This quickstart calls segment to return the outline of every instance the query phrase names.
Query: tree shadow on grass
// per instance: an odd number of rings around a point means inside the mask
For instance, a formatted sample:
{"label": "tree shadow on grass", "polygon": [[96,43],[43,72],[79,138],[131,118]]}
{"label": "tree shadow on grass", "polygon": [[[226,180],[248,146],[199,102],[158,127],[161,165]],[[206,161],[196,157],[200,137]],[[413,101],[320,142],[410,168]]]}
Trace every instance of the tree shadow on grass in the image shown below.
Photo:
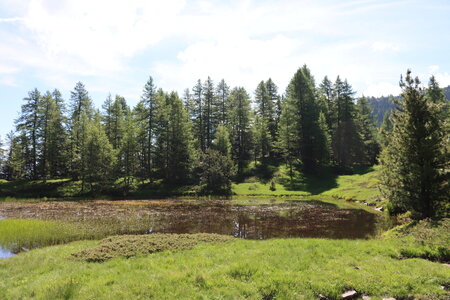
{"label": "tree shadow on grass", "polygon": [[337,176],[330,173],[327,173],[322,175],[320,174],[309,175],[299,174],[291,179],[284,180],[286,181],[282,183],[286,190],[293,191],[305,191],[315,195],[337,187]]}

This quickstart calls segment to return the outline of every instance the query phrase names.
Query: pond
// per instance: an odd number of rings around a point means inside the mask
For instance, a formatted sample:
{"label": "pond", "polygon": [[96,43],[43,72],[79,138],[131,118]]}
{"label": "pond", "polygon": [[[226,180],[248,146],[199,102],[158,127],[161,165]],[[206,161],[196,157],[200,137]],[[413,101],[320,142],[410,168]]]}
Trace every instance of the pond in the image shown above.
{"label": "pond", "polygon": [[16,255],[12,252],[8,250],[4,249],[0,246],[0,259],[8,258],[13,256]]}
{"label": "pond", "polygon": [[153,200],[114,201],[98,200],[94,201],[4,202],[0,204],[0,215],[6,218],[18,218],[68,221],[103,230],[105,235],[118,234],[185,233],[212,233],[223,234],[248,239],[291,238],[297,237],[312,238],[355,239],[366,238],[376,234],[377,224],[378,219],[376,215],[361,209],[342,209],[332,204],[316,201],[276,201],[262,204],[258,203],[247,203],[243,206],[228,200]]}

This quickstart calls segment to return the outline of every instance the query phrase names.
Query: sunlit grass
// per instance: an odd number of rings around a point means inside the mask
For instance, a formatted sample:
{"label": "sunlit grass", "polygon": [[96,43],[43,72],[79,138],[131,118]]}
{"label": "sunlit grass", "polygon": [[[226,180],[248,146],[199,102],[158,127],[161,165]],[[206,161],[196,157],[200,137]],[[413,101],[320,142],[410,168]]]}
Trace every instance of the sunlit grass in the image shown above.
{"label": "sunlit grass", "polygon": [[402,259],[402,249],[415,246],[395,239],[379,240],[277,239],[261,241],[236,240],[214,245],[200,244],[189,250],[164,251],[130,258],[117,257],[102,263],[89,263],[72,258],[72,254],[100,246],[101,242],[94,241],[80,242],[34,250],[0,262],[0,299],[36,298],[49,299],[67,298],[86,299],[133,299],[144,298],[167,299],[241,299],[317,299],[319,294],[331,299],[339,299],[345,290],[354,289],[361,295],[370,295],[374,300],[385,297],[427,299],[445,299],[449,297],[448,291],[441,289],[450,285],[450,269],[442,264],[420,259]]}

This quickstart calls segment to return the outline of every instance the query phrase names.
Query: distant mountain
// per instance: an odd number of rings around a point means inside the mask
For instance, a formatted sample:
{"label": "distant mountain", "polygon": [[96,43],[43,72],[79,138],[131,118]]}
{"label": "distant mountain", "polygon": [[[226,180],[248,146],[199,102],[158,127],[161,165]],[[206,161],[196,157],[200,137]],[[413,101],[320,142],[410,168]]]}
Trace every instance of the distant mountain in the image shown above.
{"label": "distant mountain", "polygon": [[[391,96],[373,97],[368,97],[368,102],[371,104],[372,108],[372,116],[378,127],[381,124],[385,113],[391,111],[394,107],[394,105],[392,101],[393,98],[398,98],[401,96],[395,96],[389,95]],[[450,101],[450,85],[443,89],[446,99]]]}

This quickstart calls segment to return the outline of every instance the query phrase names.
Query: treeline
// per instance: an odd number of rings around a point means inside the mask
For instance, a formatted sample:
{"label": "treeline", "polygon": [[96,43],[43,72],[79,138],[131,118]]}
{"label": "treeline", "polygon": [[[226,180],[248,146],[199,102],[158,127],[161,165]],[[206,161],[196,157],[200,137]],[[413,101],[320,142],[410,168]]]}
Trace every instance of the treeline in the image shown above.
{"label": "treeline", "polygon": [[379,136],[371,117],[371,109],[365,97],[355,99],[355,93],[349,83],[339,77],[333,82],[326,77],[317,85],[308,67],[303,66],[295,73],[284,94],[280,95],[278,88],[271,79],[259,83],[254,93],[254,102],[243,87],[230,88],[223,79],[216,84],[209,77],[204,81],[199,80],[191,89],[186,89],[181,97],[175,92],[168,92],[156,87],[151,76],[146,83],[140,101],[135,107],[131,108],[123,96],[108,96],[100,110],[95,108],[86,88],[81,82],[77,83],[67,102],[63,100],[58,90],[42,93],[36,89],[32,90],[24,100],[20,115],[15,124],[16,130],[8,134],[5,146],[0,154],[2,176],[8,180],[29,179],[69,178],[82,181],[82,189],[97,191],[111,184],[121,184],[127,189],[137,182],[162,182],[174,185],[192,184],[198,186],[200,191],[207,193],[230,193],[232,179],[238,180],[246,175],[252,162],[263,168],[273,165],[286,164],[291,172],[296,169],[305,173],[318,174],[325,168],[335,168],[339,173],[358,165],[371,165],[375,163],[383,141]]}
{"label": "treeline", "polygon": [[[388,116],[395,107],[394,102],[400,100],[402,96],[396,96],[388,95],[390,96],[372,97],[368,97],[368,101],[372,108],[372,116],[376,122],[379,127],[387,113]],[[443,88],[444,100],[450,101],[450,86],[446,86],[448,87]]]}

